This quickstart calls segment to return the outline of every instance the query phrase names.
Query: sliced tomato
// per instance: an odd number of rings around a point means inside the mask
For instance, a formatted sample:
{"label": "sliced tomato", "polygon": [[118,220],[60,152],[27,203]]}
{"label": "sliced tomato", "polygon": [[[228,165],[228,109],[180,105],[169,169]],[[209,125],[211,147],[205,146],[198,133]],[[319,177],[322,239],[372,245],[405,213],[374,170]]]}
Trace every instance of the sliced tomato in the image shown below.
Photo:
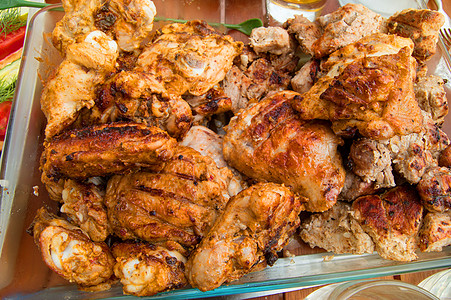
{"label": "sliced tomato", "polygon": [[17,30],[9,33],[5,35],[0,35],[0,60],[4,59],[5,57],[21,48],[23,45],[25,36],[26,26],[22,26]]}
{"label": "sliced tomato", "polygon": [[1,103],[0,104],[0,141],[3,141],[5,137],[7,125],[8,123],[11,110],[12,102],[10,101],[5,101]]}

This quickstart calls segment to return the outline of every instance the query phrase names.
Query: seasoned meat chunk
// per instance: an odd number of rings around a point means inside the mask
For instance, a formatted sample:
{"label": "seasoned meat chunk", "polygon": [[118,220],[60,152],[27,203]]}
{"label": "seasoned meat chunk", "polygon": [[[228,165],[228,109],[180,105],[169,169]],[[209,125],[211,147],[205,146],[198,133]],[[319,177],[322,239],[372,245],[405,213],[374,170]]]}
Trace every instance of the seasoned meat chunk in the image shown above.
{"label": "seasoned meat chunk", "polygon": [[332,13],[322,16],[317,19],[323,31],[320,37],[312,45],[314,57],[321,58],[326,56],[338,49],[344,46],[354,43],[364,37],[381,31],[383,24],[383,17],[377,14],[360,4],[352,4],[351,3],[343,6]]}
{"label": "seasoned meat chunk", "polygon": [[252,30],[250,37],[250,44],[256,53],[266,52],[278,55],[289,52],[289,51],[293,51],[290,46],[290,37],[287,31],[280,27],[260,27]]}
{"label": "seasoned meat chunk", "polygon": [[324,211],[333,206],[344,184],[345,174],[340,154],[337,150],[338,146],[342,144],[342,140],[334,135],[327,123],[319,121],[305,121],[300,119],[290,106],[290,101],[300,96],[297,92],[289,91],[283,91],[272,95],[240,112],[232,118],[227,128],[227,133],[224,137],[224,157],[230,165],[249,177],[262,181],[271,181],[291,186],[295,192],[309,198],[306,209],[310,211]]}
{"label": "seasoned meat chunk", "polygon": [[451,209],[451,170],[448,168],[435,166],[437,167],[432,167],[427,170],[417,185],[417,189],[420,195],[422,203],[427,210],[433,212],[443,212],[447,211]]}
{"label": "seasoned meat chunk", "polygon": [[439,30],[444,23],[445,17],[439,12],[428,9],[406,9],[397,13],[389,18],[387,23],[388,33],[394,34],[412,39],[415,44],[415,47],[412,55],[421,62],[428,60],[436,51],[436,45],[438,40]]}
{"label": "seasoned meat chunk", "polygon": [[421,109],[429,114],[436,124],[441,125],[444,121],[445,116],[448,114],[448,104],[444,87],[444,81],[439,77],[434,75],[420,77],[417,81],[414,86],[415,97],[418,102]]}
{"label": "seasoned meat chunk", "polygon": [[289,238],[295,231],[299,225],[299,214],[303,208],[302,199],[294,195],[287,187],[273,183],[261,183],[250,187],[232,198],[227,205],[225,211],[216,221],[212,228],[190,256],[186,265],[186,277],[191,285],[203,291],[215,289],[225,282],[230,282],[238,279],[249,272],[256,271],[267,265],[272,265],[277,259],[277,254],[288,242]]}
{"label": "seasoned meat chunk", "polygon": [[123,289],[124,293],[136,296],[150,296],[155,294],[161,292],[182,287],[186,285],[186,279],[184,275],[184,264],[187,258],[182,254],[184,252],[182,247],[173,247],[149,244],[128,242],[126,243],[115,244],[112,248],[112,252],[116,260],[114,267],[114,273],[120,280],[123,285]]}
{"label": "seasoned meat chunk", "polygon": [[104,176],[126,172],[143,168],[148,168],[160,171],[166,161],[172,157],[177,142],[165,132],[155,127],[147,127],[141,124],[129,123],[116,123],[89,127],[82,129],[69,131],[62,134],[45,143],[45,148],[41,157],[41,166],[42,174],[41,179],[43,183],[57,181],[61,178],[84,179],[95,176]]}
{"label": "seasoned meat chunk", "polygon": [[451,244],[451,212],[449,211],[447,212],[428,212],[424,218],[422,226],[419,233],[419,246],[420,250],[424,252],[441,251],[443,247],[447,246]]}
{"label": "seasoned meat chunk", "polygon": [[350,204],[338,201],[332,208],[325,212],[313,214],[301,222],[300,231],[300,237],[312,247],[319,247],[338,254],[345,253],[361,254],[366,253],[372,253],[374,250],[374,244],[370,236],[364,232],[359,223],[352,217]]}
{"label": "seasoned meat chunk", "polygon": [[409,261],[417,259],[416,253],[418,232],[421,224],[423,209],[418,195],[413,187],[407,186],[398,186],[381,195],[370,195],[357,198],[352,205],[352,210],[355,218],[366,232],[371,236],[376,246],[376,250],[382,258],[401,261]]}
{"label": "seasoned meat chunk", "polygon": [[294,34],[294,35],[300,46],[303,51],[313,56],[315,50],[313,46],[317,40],[321,37],[322,33],[321,27],[317,22],[313,22],[301,15],[295,15],[293,19],[288,19],[284,25],[284,26],[290,34]]}
{"label": "seasoned meat chunk", "polygon": [[194,246],[204,237],[224,208],[229,198],[228,185],[232,176],[231,171],[226,168],[219,169],[211,158],[201,155],[196,151],[188,147],[179,146],[173,158],[167,162],[163,170],[157,173],[145,172],[139,172],[126,175],[116,175],[109,180],[105,198],[110,223],[115,234],[124,240],[137,238],[151,242],[171,240],[187,246]]}
{"label": "seasoned meat chunk", "polygon": [[291,80],[291,85],[294,91],[302,94],[308,91],[318,79],[319,65],[318,61],[314,60],[310,60],[301,67],[301,68]]}
{"label": "seasoned meat chunk", "polygon": [[33,231],[34,239],[40,250],[44,261],[50,268],[65,279],[78,284],[80,288],[91,290],[102,290],[110,288],[111,281],[110,279],[113,274],[114,259],[109,250],[108,246],[102,242],[92,242],[86,234],[79,228],[62,219],[50,214],[44,207],[38,210],[33,226]]}
{"label": "seasoned meat chunk", "polygon": [[65,181],[64,188],[62,192],[62,201],[61,212],[65,213],[69,216],[70,220],[88,234],[91,239],[96,242],[100,242],[105,240],[111,232],[110,224],[108,222],[106,208],[104,204],[104,186],[98,186],[93,183],[88,182],[84,183],[69,179]]}

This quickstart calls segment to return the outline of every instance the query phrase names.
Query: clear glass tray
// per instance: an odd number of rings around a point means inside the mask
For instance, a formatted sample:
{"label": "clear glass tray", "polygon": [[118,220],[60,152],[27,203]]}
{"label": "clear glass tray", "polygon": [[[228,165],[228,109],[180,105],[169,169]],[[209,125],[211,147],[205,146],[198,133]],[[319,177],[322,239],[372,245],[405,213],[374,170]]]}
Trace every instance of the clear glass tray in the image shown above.
{"label": "clear glass tray", "polygon": [[[78,291],[75,285],[70,284],[51,272],[43,262],[31,236],[26,233],[27,226],[31,223],[36,210],[43,205],[56,209],[56,204],[49,200],[46,192],[40,181],[39,163],[45,119],[40,109],[41,82],[60,61],[59,55],[47,40],[55,24],[64,14],[60,11],[52,11],[50,7],[35,14],[29,25],[12,115],[8,129],[2,156],[0,175],[1,194],[0,211],[0,289],[0,298],[13,299],[87,299],[106,298],[137,299],[131,296],[124,296],[119,285],[107,291],[91,293]],[[405,263],[381,259],[377,254],[365,255],[334,255],[332,260],[323,258],[334,254],[311,250],[299,250],[296,257],[279,259],[274,266],[259,272],[254,272],[231,284],[222,286],[212,291],[204,292],[191,288],[181,289],[159,294],[149,298],[156,299],[189,299],[245,293],[308,287],[343,281],[376,277],[426,270],[437,269],[451,266],[451,246],[438,253],[420,253],[417,261]],[[155,0],[159,16],[189,19],[202,19],[219,22],[238,23],[252,17],[264,18],[264,1],[212,0]],[[429,63],[429,70],[447,80],[446,89],[451,103],[451,84],[450,59],[441,42],[439,51]],[[444,125],[444,131],[451,135],[451,118],[447,118]],[[233,37],[244,40],[247,38],[233,31]],[[329,3],[328,7],[338,6],[338,2]]]}

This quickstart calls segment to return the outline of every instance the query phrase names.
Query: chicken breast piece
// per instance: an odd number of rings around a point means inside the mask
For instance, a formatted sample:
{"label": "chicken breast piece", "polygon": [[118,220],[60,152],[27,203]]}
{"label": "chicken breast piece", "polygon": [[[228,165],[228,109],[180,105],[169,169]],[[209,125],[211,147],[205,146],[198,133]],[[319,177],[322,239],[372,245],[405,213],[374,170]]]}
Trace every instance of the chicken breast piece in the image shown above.
{"label": "chicken breast piece", "polygon": [[415,45],[415,47],[412,55],[421,62],[429,60],[436,51],[436,45],[438,40],[439,30],[443,25],[446,18],[439,12],[428,9],[405,9],[390,17],[387,22],[388,33],[412,39]]}
{"label": "chicken breast piece", "polygon": [[34,239],[40,250],[44,261],[52,270],[65,279],[78,284],[80,288],[91,290],[102,290],[110,288],[110,279],[113,274],[114,259],[105,243],[96,242],[92,242],[87,235],[79,228],[62,219],[50,214],[44,207],[38,210],[33,226],[33,231]]}
{"label": "chicken breast piece", "polygon": [[109,180],[105,199],[110,223],[115,234],[124,240],[137,238],[151,242],[172,240],[186,246],[194,246],[204,237],[229,200],[228,187],[232,174],[227,168],[218,169],[212,159],[201,155],[196,151],[188,147],[179,146],[172,160],[168,161],[164,169],[157,173],[143,172],[114,176]]}
{"label": "chicken breast piece", "polygon": [[382,31],[384,18],[380,15],[375,13],[361,4],[355,4],[349,3],[338,9],[332,13],[320,17],[316,20],[320,25],[322,29],[322,35],[312,44],[313,54],[315,58],[321,58],[330,54],[340,48],[353,43],[364,37]]}
{"label": "chicken breast piece", "polygon": [[62,192],[62,204],[60,211],[68,215],[71,221],[82,229],[90,238],[93,242],[101,242],[105,240],[112,231],[108,222],[106,208],[104,204],[104,187],[88,182],[84,183],[69,179],[65,181],[64,188]]}
{"label": "chicken breast piece", "polygon": [[338,146],[342,144],[342,140],[333,133],[327,123],[319,121],[305,121],[300,119],[290,106],[290,102],[299,97],[298,93],[291,91],[284,91],[272,95],[245,110],[240,111],[236,116],[232,118],[227,128],[227,133],[224,137],[224,157],[230,165],[249,177],[262,181],[270,181],[284,184],[293,188],[294,192],[301,194],[309,199],[305,206],[308,211],[325,211],[334,205],[344,184],[345,174],[340,154],[337,150]]}
{"label": "chicken breast piece", "polygon": [[422,219],[423,208],[418,195],[413,187],[407,186],[398,186],[381,195],[370,195],[357,198],[352,205],[352,210],[355,218],[363,228],[363,230],[371,236],[376,246],[376,250],[380,256],[386,259],[401,261],[411,261],[417,258],[415,251],[417,247],[418,234]]}
{"label": "chicken breast piece", "polygon": [[267,264],[272,265],[277,258],[277,254],[288,242],[290,236],[294,233],[300,222],[298,215],[303,208],[302,199],[295,196],[286,186],[271,183],[260,183],[243,191],[229,201],[224,212],[217,220],[208,234],[190,256],[185,266],[187,279],[192,286],[204,291],[215,289],[225,282],[230,282],[237,279],[250,272],[258,270]]}
{"label": "chicken breast piece", "polygon": [[295,15],[294,18],[288,19],[284,24],[284,28],[286,28],[289,33],[294,35],[300,46],[303,52],[313,56],[316,49],[314,47],[316,41],[321,37],[322,33],[321,27],[317,22],[313,22],[308,19],[302,15]]}
{"label": "chicken breast piece", "polygon": [[320,78],[309,91],[293,101],[293,105],[303,119],[326,119],[332,121],[332,128],[336,134],[344,134],[356,128],[363,136],[377,140],[389,138],[395,135],[403,135],[421,130],[423,116],[414,95],[413,84],[415,77],[415,61],[411,56],[412,47],[404,47],[399,50],[399,46],[412,43],[401,37],[394,37],[381,34],[377,34],[365,38],[334,53],[324,65],[328,71],[326,75]]}
{"label": "chicken breast piece", "polygon": [[184,264],[186,260],[185,256],[181,253],[174,249],[158,245],[139,243],[127,243],[115,244],[112,248],[112,252],[116,260],[114,267],[114,273],[120,280],[123,286],[124,294],[139,296],[151,296],[157,293],[173,289],[180,288],[186,285],[186,279],[184,273]]}
{"label": "chicken breast piece", "polygon": [[420,195],[422,203],[427,210],[433,212],[445,212],[451,210],[451,171],[449,168],[436,166],[428,168],[416,187]]}
{"label": "chicken breast piece", "polygon": [[421,251],[425,252],[442,251],[443,247],[451,245],[451,211],[445,212],[428,212],[424,218],[422,226],[419,233],[419,247]]}
{"label": "chicken breast piece", "polygon": [[176,140],[171,138],[167,133],[155,127],[147,127],[141,124],[129,123],[112,123],[112,124],[93,126],[66,132],[45,143],[40,166],[42,173],[41,179],[43,183],[56,182],[62,178],[83,179],[95,176],[104,176],[137,170],[141,168],[147,168],[155,170],[161,170],[165,162],[171,158],[177,144]]}
{"label": "chicken breast piece", "polygon": [[201,21],[191,21],[185,24],[176,23],[170,24],[160,29],[151,42],[147,44],[137,61],[137,66],[134,71],[143,72],[152,76],[163,85],[168,94],[182,95],[186,92],[198,96],[203,94],[221,81],[232,66],[233,59],[241,53],[243,46],[242,42],[236,42],[229,36],[220,34],[206,23]]}
{"label": "chicken breast piece", "polygon": [[312,247],[319,247],[336,254],[349,253],[357,254],[370,253],[374,252],[374,244],[370,236],[362,229],[360,225],[353,217],[351,211],[351,204],[339,201],[333,207],[325,212],[313,214],[306,219],[301,221],[300,230],[300,235],[302,239]]}

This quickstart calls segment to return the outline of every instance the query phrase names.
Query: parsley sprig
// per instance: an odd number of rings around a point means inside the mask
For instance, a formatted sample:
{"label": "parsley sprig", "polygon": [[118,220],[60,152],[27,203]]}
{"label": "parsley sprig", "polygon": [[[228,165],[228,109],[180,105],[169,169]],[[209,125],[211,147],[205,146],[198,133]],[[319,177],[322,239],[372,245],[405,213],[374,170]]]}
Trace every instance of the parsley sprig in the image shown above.
{"label": "parsley sprig", "polygon": [[18,8],[10,8],[12,9],[1,10],[0,13],[0,34],[5,35],[5,36],[9,33],[14,31],[25,25],[26,25],[26,19],[22,18],[21,19],[20,9]]}
{"label": "parsley sprig", "polygon": [[9,83],[5,82],[7,81],[0,80],[0,103],[4,102],[5,101],[12,100],[14,93],[17,79],[16,81],[16,79]]}

